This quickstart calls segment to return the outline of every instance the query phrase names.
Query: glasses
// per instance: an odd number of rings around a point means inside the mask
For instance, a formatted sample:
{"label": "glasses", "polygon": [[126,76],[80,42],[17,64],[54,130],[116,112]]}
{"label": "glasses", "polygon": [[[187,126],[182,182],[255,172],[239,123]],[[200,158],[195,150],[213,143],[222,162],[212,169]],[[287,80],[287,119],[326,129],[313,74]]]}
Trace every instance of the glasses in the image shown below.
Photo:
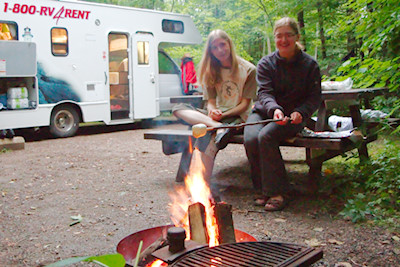
{"label": "glasses", "polygon": [[279,33],[275,35],[275,39],[280,40],[284,38],[285,37],[286,39],[290,39],[294,38],[297,34],[289,32],[287,33]]}

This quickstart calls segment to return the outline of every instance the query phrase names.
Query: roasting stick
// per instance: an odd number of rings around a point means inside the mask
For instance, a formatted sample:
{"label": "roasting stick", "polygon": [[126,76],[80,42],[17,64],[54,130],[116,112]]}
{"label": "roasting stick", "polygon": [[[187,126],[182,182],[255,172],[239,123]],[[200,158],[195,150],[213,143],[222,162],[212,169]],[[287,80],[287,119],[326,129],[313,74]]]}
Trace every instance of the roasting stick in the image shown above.
{"label": "roasting stick", "polygon": [[224,125],[212,127],[208,127],[204,124],[197,124],[192,126],[192,133],[195,138],[199,138],[205,136],[208,131],[210,131],[220,129],[235,128],[239,128],[250,125],[262,124],[272,122],[282,121],[284,119],[265,119],[267,120],[263,120],[254,122],[246,122],[234,125]]}

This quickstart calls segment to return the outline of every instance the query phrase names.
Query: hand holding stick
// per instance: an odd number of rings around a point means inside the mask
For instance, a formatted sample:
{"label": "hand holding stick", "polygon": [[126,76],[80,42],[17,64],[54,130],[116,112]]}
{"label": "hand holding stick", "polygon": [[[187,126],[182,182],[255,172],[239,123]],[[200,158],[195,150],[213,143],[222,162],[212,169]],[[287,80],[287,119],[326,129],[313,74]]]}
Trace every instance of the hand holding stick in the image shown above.
{"label": "hand holding stick", "polygon": [[239,128],[250,125],[261,124],[272,122],[282,121],[284,119],[265,119],[267,120],[263,120],[254,122],[246,122],[234,125],[224,125],[212,127],[208,127],[204,124],[197,124],[192,126],[192,133],[195,138],[199,138],[205,136],[208,131],[211,131],[219,129],[235,128]]}

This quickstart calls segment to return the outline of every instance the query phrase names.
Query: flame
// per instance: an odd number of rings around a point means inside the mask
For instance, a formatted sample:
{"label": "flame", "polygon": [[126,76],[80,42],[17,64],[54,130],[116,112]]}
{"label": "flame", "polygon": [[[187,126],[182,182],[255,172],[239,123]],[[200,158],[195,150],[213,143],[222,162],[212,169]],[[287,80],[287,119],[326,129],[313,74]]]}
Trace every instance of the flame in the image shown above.
{"label": "flame", "polygon": [[211,264],[214,263],[218,265],[221,265],[222,263],[222,259],[219,257],[214,257],[216,258],[212,258],[211,261],[210,259],[211,263],[210,267],[216,267],[216,265]]}
{"label": "flame", "polygon": [[167,266],[169,265],[161,260],[158,259],[154,261],[153,262],[148,264],[148,265],[145,266],[147,267],[162,267]]}
{"label": "flame", "polygon": [[189,138],[189,145],[188,143],[189,147],[189,152],[192,153],[193,151],[192,138]]}
{"label": "flame", "polygon": [[188,176],[185,179],[185,188],[177,188],[176,192],[170,195],[173,201],[171,208],[172,221],[174,222],[175,226],[182,227],[186,230],[188,240],[190,237],[188,212],[189,205],[199,202],[204,205],[206,216],[206,225],[209,238],[209,245],[210,247],[219,245],[218,236],[218,229],[215,216],[214,215],[212,194],[208,185],[204,178],[204,173],[205,169],[201,157],[200,151],[196,149],[193,152],[191,165]]}

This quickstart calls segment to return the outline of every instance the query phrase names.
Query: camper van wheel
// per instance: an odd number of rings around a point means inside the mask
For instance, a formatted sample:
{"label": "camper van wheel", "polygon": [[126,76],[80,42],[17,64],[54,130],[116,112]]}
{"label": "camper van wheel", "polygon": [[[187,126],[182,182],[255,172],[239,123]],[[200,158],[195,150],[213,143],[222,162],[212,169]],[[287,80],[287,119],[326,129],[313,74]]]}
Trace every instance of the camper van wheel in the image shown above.
{"label": "camper van wheel", "polygon": [[73,107],[69,106],[59,106],[54,109],[51,116],[50,128],[49,130],[51,134],[55,137],[69,137],[75,135],[79,127],[79,117],[77,111]]}

